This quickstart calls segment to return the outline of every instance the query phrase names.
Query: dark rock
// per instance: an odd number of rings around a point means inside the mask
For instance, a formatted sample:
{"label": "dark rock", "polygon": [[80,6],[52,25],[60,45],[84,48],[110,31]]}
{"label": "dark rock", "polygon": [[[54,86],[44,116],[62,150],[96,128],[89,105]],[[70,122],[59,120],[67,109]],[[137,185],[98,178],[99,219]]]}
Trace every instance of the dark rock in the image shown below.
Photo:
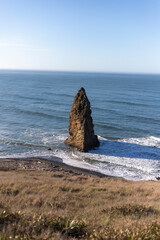
{"label": "dark rock", "polygon": [[94,133],[94,126],[92,120],[91,114],[90,103],[86,95],[84,88],[81,88],[75,97],[70,114],[69,121],[69,132],[70,136],[69,137],[65,142],[67,144],[75,147],[82,151],[87,151],[95,147],[99,146],[99,142],[97,137]]}

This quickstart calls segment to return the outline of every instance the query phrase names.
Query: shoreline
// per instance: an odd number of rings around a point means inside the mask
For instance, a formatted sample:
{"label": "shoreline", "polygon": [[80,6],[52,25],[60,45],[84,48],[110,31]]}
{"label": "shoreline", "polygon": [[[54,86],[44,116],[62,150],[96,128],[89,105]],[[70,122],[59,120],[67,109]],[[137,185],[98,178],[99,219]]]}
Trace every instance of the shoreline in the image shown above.
{"label": "shoreline", "polygon": [[40,171],[53,172],[58,171],[63,173],[67,173],[71,175],[81,175],[94,176],[106,178],[117,178],[124,179],[119,177],[106,175],[96,171],[91,170],[73,166],[64,163],[62,159],[57,157],[53,157],[53,159],[51,160],[39,157],[32,157],[30,158],[0,158],[0,170],[8,171],[11,170],[27,170]]}
{"label": "shoreline", "polygon": [[0,158],[0,171],[21,170],[41,171],[42,172],[58,172],[73,176],[83,175],[86,176],[94,176],[102,178],[108,178],[119,179],[123,180],[137,182],[142,181],[160,181],[160,177],[158,176],[154,178],[156,179],[150,179],[146,180],[144,179],[140,180],[136,180],[128,179],[118,176],[109,175],[93,170],[88,169],[86,168],[73,166],[68,164],[64,163],[62,159],[58,157],[52,157],[52,159],[47,159],[43,157],[34,157],[18,158],[14,158],[10,157],[12,158]]}

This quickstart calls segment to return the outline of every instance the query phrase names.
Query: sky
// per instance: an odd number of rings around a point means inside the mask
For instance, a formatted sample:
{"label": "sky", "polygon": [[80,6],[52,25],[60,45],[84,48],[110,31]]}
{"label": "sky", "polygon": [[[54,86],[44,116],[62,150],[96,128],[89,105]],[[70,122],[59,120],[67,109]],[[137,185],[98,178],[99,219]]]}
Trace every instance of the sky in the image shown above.
{"label": "sky", "polygon": [[43,70],[70,71],[116,72],[137,73],[160,73],[160,0],[0,0],[0,69],[20,69]]}

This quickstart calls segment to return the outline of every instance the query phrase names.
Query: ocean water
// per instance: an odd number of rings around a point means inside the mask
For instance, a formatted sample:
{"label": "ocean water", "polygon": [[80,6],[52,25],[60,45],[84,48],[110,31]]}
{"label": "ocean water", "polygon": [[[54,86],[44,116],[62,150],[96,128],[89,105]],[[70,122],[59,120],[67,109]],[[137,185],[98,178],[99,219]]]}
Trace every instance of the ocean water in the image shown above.
{"label": "ocean water", "polygon": [[[14,71],[0,70],[0,157],[43,157],[52,160],[54,156],[60,157],[65,163],[72,165],[97,171],[108,175],[122,177],[128,179],[137,180],[156,179],[160,174],[160,75],[117,74],[95,73],[60,72],[30,71]],[[63,143],[68,136],[69,115],[75,95],[80,87],[84,87],[91,104],[95,132],[98,136],[100,141],[100,147],[85,153],[80,152],[75,149],[69,148]],[[50,152],[48,148],[52,149]]]}

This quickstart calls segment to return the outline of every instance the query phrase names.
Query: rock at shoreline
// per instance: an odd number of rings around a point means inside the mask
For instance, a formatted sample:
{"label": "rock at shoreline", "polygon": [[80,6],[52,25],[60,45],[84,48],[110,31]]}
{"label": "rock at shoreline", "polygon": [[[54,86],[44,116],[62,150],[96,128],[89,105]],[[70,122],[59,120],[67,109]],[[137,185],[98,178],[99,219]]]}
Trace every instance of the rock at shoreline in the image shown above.
{"label": "rock at shoreline", "polygon": [[69,145],[73,146],[79,149],[80,150],[85,152],[95,147],[99,146],[99,142],[97,137],[94,133],[94,126],[92,120],[91,114],[90,103],[86,95],[84,88],[81,88],[75,97],[70,114],[69,121],[69,133],[70,135],[68,139],[66,139],[65,143]]}

